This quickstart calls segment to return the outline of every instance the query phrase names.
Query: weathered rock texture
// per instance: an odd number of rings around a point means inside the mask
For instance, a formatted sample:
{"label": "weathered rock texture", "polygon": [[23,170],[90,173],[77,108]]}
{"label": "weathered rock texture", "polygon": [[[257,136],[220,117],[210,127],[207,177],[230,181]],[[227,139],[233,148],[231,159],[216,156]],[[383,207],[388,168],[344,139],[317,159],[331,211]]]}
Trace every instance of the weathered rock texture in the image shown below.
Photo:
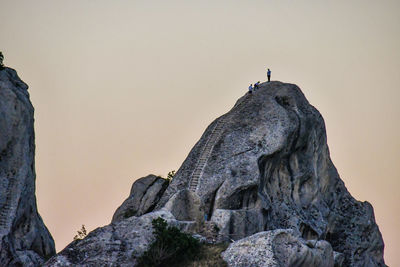
{"label": "weathered rock texture", "polygon": [[[309,104],[301,91],[296,85],[278,82],[262,83],[259,90],[254,93],[243,96],[230,111],[213,122],[193,148],[152,212],[138,218],[132,217],[97,230],[87,238],[91,245],[85,245],[86,239],[80,243],[73,243],[50,261],[49,266],[68,257],[67,265],[78,265],[87,262],[99,265],[107,265],[117,259],[103,255],[127,255],[133,251],[143,251],[144,243],[136,250],[132,236],[118,233],[140,232],[141,226],[137,223],[144,218],[154,218],[159,211],[168,214],[170,220],[184,229],[201,233],[206,229],[215,229],[218,241],[239,240],[248,236],[250,250],[258,250],[257,246],[251,246],[259,241],[260,235],[250,236],[260,232],[283,229],[290,229],[290,235],[284,230],[284,241],[280,240],[276,234],[272,239],[270,231],[265,235],[270,236],[273,244],[286,244],[293,241],[300,250],[301,254],[289,256],[294,259],[307,257],[311,253],[310,263],[317,264],[321,256],[328,252],[329,243],[333,250],[327,261],[331,266],[333,257],[340,266],[384,266],[383,253],[383,240],[374,219],[372,206],[366,202],[359,202],[352,198],[346,189],[330,159],[323,118],[315,108]],[[315,249],[304,247],[302,240],[325,240],[318,244],[324,244],[321,254],[315,254]],[[117,264],[132,264],[133,260],[126,256],[122,256]],[[138,211],[144,200],[132,200],[131,206],[135,206]],[[122,243],[118,246],[106,240],[115,237]],[[233,244],[230,254],[238,256],[246,252],[235,251]],[[89,251],[96,248],[97,255]],[[152,207],[158,200],[151,200]],[[284,249],[279,251],[294,252]]]}
{"label": "weathered rock texture", "polygon": [[[291,229],[305,239],[322,239],[328,241],[335,251],[345,254],[344,266],[384,266],[383,255],[383,240],[374,219],[372,206],[366,202],[358,202],[349,194],[339,176],[330,158],[323,118],[317,110],[309,104],[301,91],[296,85],[277,82],[263,83],[257,93],[247,94],[238,101],[231,111],[217,119],[208,127],[199,141],[192,150],[164,194],[158,205],[159,209],[169,202],[174,201],[173,195],[183,190],[191,190],[201,199],[202,207],[207,217],[221,229],[221,238],[236,240],[262,231],[280,229]],[[174,202],[168,205],[174,207]]]}
{"label": "weathered rock texture", "polygon": [[328,242],[324,241],[313,240],[307,241],[294,235],[292,230],[272,230],[274,231],[261,232],[245,238],[231,244],[226,251],[222,253],[223,259],[227,262],[229,266],[246,267],[293,267],[297,266],[318,267],[334,267],[334,256],[332,248]]}
{"label": "weathered rock texture", "polygon": [[149,175],[135,181],[132,186],[129,197],[125,200],[121,206],[117,209],[113,216],[112,222],[116,222],[132,216],[140,216],[153,210],[167,187],[169,183],[168,180],[158,177],[154,175]]}
{"label": "weathered rock texture", "polygon": [[116,222],[104,227],[98,228],[91,232],[87,237],[82,240],[78,240],[74,241],[70,244],[55,257],[52,258],[43,266],[111,266],[130,267],[136,265],[137,258],[145,252],[150,244],[154,239],[152,232],[152,220],[160,217],[166,220],[169,225],[173,225],[183,230],[187,230],[191,223],[180,222],[175,220],[171,213],[164,211],[156,211],[144,215],[140,217],[133,216],[124,220]]}
{"label": "weathered rock texture", "polygon": [[35,174],[34,157],[35,151],[33,119],[34,110],[29,99],[28,86],[20,80],[15,71],[9,68],[4,68],[0,73],[0,236],[1,240],[0,247],[0,266],[38,266],[47,258],[55,254],[54,242],[51,236],[37,211],[35,192]]}

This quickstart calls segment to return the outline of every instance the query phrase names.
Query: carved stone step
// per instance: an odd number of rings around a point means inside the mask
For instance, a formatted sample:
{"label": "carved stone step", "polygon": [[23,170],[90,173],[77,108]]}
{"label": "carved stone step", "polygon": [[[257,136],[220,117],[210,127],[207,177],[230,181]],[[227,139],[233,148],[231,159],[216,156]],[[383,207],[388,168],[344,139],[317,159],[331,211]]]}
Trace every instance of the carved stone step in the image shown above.
{"label": "carved stone step", "polygon": [[[226,115],[218,120],[210,134],[199,156],[198,160],[189,180],[189,184],[188,188],[192,191],[196,191],[198,185],[204,169],[207,164],[208,160],[211,155],[215,145],[221,136],[223,131],[225,127],[225,122],[229,120]],[[239,106],[248,101],[246,97],[238,106]]]}

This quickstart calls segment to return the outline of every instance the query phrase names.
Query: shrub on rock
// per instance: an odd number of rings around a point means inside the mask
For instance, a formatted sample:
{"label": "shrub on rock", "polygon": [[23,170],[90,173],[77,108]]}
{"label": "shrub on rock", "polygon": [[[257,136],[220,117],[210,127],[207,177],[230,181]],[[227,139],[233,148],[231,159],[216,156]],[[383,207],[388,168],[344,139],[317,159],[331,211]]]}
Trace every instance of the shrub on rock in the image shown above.
{"label": "shrub on rock", "polygon": [[152,223],[155,237],[155,241],[150,246],[148,250],[138,259],[138,266],[144,267],[151,266],[167,266],[181,262],[195,257],[200,247],[199,241],[188,234],[182,232],[177,228],[172,226],[168,226],[167,222],[163,219],[159,217],[159,218],[153,220]]}

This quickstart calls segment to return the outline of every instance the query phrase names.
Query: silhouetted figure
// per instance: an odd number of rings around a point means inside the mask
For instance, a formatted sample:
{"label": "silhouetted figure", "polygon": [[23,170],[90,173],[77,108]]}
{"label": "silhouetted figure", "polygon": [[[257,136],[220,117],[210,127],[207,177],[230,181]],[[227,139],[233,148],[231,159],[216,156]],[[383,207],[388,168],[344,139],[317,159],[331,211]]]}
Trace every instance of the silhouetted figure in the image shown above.
{"label": "silhouetted figure", "polygon": [[258,90],[259,88],[260,81],[259,81],[255,83],[254,86],[254,91]]}
{"label": "silhouetted figure", "polygon": [[0,50],[0,70],[4,68],[4,64],[3,63],[4,57],[2,52]]}
{"label": "silhouetted figure", "polygon": [[249,88],[249,93],[251,94],[253,90],[253,86],[251,83],[249,87],[248,90]]}
{"label": "silhouetted figure", "polygon": [[268,82],[270,82],[271,75],[271,71],[268,67],[267,75],[268,79]]}

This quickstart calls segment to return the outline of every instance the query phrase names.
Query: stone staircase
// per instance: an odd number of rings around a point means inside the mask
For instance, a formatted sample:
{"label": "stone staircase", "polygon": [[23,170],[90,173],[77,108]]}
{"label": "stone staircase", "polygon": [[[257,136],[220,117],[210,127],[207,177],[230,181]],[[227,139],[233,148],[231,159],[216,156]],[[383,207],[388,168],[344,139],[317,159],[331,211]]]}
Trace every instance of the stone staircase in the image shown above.
{"label": "stone staircase", "polygon": [[205,144],[194,169],[191,176],[189,184],[189,190],[196,192],[200,179],[203,173],[205,167],[216,143],[218,142],[224,129],[225,121],[225,117],[223,117],[218,120]]}
{"label": "stone staircase", "polygon": [[10,178],[9,184],[6,193],[7,191],[7,194],[5,202],[0,211],[0,233],[6,231],[9,226],[10,214],[10,212],[12,208],[12,203],[11,205],[14,185],[16,179],[14,178]]}
{"label": "stone staircase", "polygon": [[[214,147],[219,140],[221,136],[224,129],[225,124],[228,120],[229,113],[220,118],[216,123],[207,140],[201,152],[198,160],[192,173],[190,178],[189,183],[188,189],[193,192],[196,192],[200,181],[203,174],[204,169],[207,164],[208,160],[212,153]],[[234,108],[237,110],[245,103],[250,99],[251,95],[246,95],[242,101]]]}

